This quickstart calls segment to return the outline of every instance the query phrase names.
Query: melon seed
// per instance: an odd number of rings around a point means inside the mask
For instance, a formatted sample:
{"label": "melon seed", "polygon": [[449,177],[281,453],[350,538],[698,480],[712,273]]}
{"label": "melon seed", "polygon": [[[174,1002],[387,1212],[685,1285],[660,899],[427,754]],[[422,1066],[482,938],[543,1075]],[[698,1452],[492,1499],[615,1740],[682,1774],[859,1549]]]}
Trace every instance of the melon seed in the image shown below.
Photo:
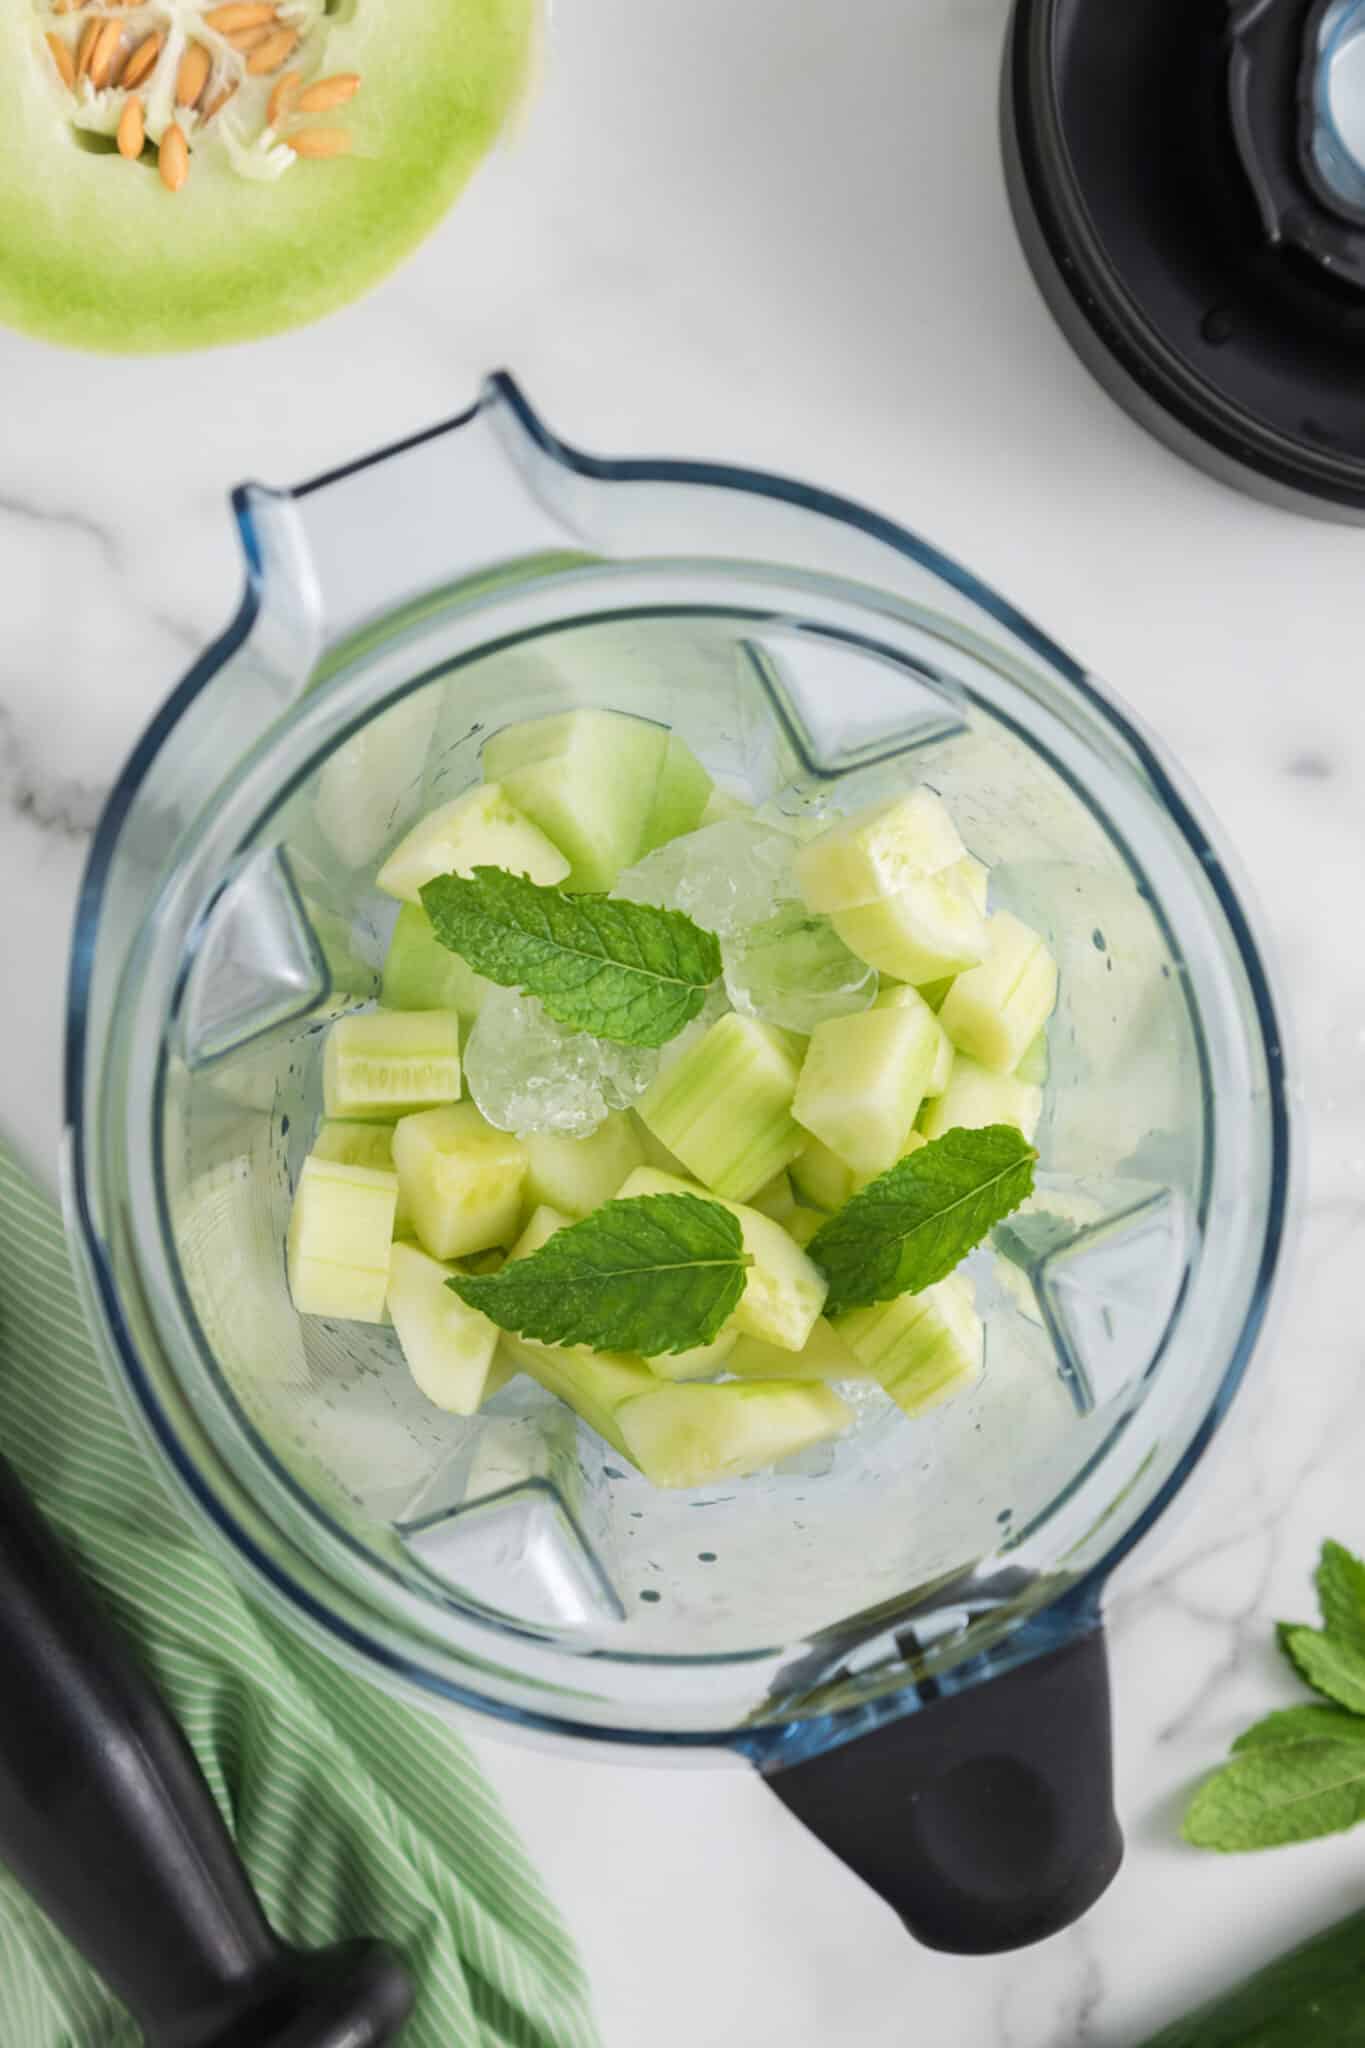
{"label": "melon seed", "polygon": [[161,140],[159,154],[159,171],[162,182],[171,192],[178,192],[184,185],[189,173],[189,153],[185,135],[179,124],[172,124],[165,132]]}
{"label": "melon seed", "polygon": [[124,66],[120,82],[126,88],[131,88],[141,83],[154,67],[161,51],[163,38],[160,32],[153,32],[145,37],[135,48]]}
{"label": "melon seed", "polygon": [[331,128],[313,128],[299,131],[288,138],[288,145],[298,156],[318,159],[335,157],[347,153],[351,146],[351,139],[347,131]]}
{"label": "melon seed", "polygon": [[337,75],[315,82],[298,97],[293,109],[297,114],[312,114],[327,111],[350,100],[360,88],[361,80],[357,73]]}
{"label": "melon seed", "polygon": [[211,67],[209,51],[201,44],[192,43],[187,48],[178,67],[175,96],[178,106],[192,107],[197,103],[207,83]]}
{"label": "melon seed", "polygon": [[273,33],[250,54],[247,63],[247,71],[253,75],[265,75],[278,69],[291,55],[299,40],[297,32],[290,28],[282,28]]}
{"label": "melon seed", "polygon": [[228,0],[228,4],[217,6],[204,15],[205,24],[225,36],[242,29],[250,29],[276,20],[275,6],[266,0]]}
{"label": "melon seed", "polygon": [[145,140],[145,131],[141,98],[134,93],[126,99],[117,130],[117,145],[120,155],[128,160],[136,160],[141,154]]}
{"label": "melon seed", "polygon": [[54,64],[63,82],[68,89],[74,89],[76,78],[75,66],[70,47],[63,37],[54,32],[47,34],[45,39],[53,57]]}
{"label": "melon seed", "polygon": [[80,39],[77,52],[75,69],[78,78],[85,76],[88,72],[95,45],[102,31],[101,19],[92,15],[87,22]]}
{"label": "melon seed", "polygon": [[88,60],[88,74],[95,89],[102,90],[109,82],[122,40],[122,24],[115,15],[105,18]]}
{"label": "melon seed", "polygon": [[276,129],[291,110],[293,101],[302,82],[300,72],[292,71],[282,75],[272,89],[267,105],[267,126]]}

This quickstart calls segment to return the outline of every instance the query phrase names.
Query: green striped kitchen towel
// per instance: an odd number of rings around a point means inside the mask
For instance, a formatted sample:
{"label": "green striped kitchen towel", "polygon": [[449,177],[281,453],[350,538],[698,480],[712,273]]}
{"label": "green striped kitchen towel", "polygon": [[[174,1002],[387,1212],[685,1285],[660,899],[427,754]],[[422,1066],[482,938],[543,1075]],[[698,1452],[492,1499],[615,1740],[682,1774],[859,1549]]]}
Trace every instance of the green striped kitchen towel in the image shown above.
{"label": "green striped kitchen towel", "polygon": [[[449,1728],[346,1675],[256,1609],[198,1541],[120,1416],[83,1323],[58,1214],[0,1146],[0,1445],[152,1669],[188,1735],[274,1925],[287,1940],[311,1948],[357,1933],[381,1935],[403,1953],[420,1991],[404,2048],[594,2048],[597,2040],[584,1973],[568,1937],[467,1749]],[[132,2048],[137,2031],[14,1882],[0,1871],[0,2041],[7,2048]]]}

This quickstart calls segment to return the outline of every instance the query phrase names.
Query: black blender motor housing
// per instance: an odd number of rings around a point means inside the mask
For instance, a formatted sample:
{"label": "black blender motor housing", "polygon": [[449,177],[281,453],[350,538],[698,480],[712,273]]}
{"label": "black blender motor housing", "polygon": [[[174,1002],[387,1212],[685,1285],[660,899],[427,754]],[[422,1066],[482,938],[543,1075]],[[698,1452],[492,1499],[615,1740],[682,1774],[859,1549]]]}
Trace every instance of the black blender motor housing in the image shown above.
{"label": "black blender motor housing", "polygon": [[[1006,47],[1001,110],[1006,172],[1016,223],[1040,288],[1072,345],[1113,397],[1154,434],[1204,469],[1255,495],[1325,519],[1365,521],[1365,0],[1016,0]],[[1341,119],[1337,93],[1347,64],[1358,81],[1360,132]]]}

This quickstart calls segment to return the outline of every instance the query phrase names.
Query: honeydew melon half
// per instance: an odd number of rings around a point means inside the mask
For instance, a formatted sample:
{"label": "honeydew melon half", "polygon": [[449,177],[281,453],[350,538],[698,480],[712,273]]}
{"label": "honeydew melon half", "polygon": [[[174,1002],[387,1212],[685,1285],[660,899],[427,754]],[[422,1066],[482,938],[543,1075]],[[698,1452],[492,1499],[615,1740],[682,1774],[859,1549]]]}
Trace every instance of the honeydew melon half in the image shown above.
{"label": "honeydew melon half", "polygon": [[[373,286],[437,224],[499,132],[528,78],[540,0],[330,0],[278,0],[267,16],[252,1],[142,0],[123,7],[17,0],[0,10],[0,130],[6,137],[5,203],[0,208],[0,320],[40,336],[79,347],[128,352],[182,349],[249,339],[319,317]],[[272,95],[295,74],[294,111],[269,120]]]}

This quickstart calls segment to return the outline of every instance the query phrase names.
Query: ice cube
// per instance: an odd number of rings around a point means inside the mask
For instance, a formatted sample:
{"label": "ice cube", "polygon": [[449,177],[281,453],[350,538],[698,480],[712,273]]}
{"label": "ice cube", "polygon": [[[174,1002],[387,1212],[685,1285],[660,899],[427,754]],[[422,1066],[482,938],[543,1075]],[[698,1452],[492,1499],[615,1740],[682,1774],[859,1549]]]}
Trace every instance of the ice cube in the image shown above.
{"label": "ice cube", "polygon": [[472,1097],[488,1122],[521,1137],[545,1133],[576,1137],[589,1136],[612,1110],[628,1107],[644,1093],[656,1074],[660,1057],[656,1051],[616,1044],[567,1030],[550,1017],[538,1000],[510,989],[496,988],[487,998],[471,1032],[464,1053],[464,1071]]}
{"label": "ice cube", "polygon": [[726,991],[735,1010],[807,1036],[823,1021],[868,1010],[878,994],[879,975],[845,946],[828,918],[807,912],[801,905],[791,903],[760,923],[722,940]]}
{"label": "ice cube", "polygon": [[612,893],[617,898],[682,910],[702,927],[723,936],[756,924],[799,894],[791,868],[797,843],[789,831],[747,818],[731,818],[670,841],[619,875]]}

